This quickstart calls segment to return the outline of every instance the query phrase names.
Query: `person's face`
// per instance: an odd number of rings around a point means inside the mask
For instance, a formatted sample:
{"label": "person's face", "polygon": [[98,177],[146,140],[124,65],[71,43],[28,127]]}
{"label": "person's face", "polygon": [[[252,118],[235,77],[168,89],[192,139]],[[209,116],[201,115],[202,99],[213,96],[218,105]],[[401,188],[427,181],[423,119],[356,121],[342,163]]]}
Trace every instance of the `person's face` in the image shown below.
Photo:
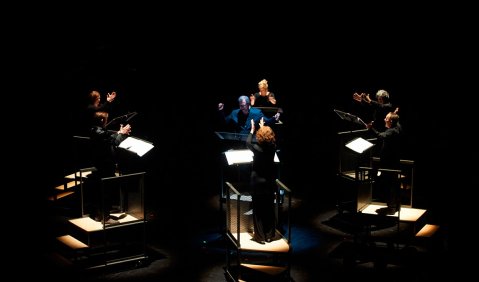
{"label": "person's face", "polygon": [[268,89],[265,84],[259,84],[259,86],[258,87],[260,92],[266,92]]}
{"label": "person's face", "polygon": [[247,101],[242,100],[244,101],[240,101],[239,106],[240,110],[242,111],[244,115],[248,115],[249,111],[249,105],[245,102]]}
{"label": "person's face", "polygon": [[392,124],[390,114],[387,114],[384,120],[385,124],[386,129],[387,128],[391,128]]}

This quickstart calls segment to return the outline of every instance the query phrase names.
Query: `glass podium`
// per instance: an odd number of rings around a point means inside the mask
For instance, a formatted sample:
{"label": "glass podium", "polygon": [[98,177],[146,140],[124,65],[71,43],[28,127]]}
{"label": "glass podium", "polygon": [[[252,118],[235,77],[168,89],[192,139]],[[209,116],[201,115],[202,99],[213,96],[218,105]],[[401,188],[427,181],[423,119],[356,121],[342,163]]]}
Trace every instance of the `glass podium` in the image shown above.
{"label": "glass podium", "polygon": [[[94,188],[101,189],[100,211],[104,211],[96,218],[84,213],[81,217],[68,220],[70,224],[69,234],[56,238],[67,245],[75,243],[83,246],[81,255],[74,260],[85,268],[95,268],[127,262],[142,263],[148,258],[146,252],[146,222],[144,202],[144,190],[145,172],[141,172],[111,177],[102,178],[97,181],[84,183],[82,189],[87,190]],[[82,197],[94,195],[94,194],[82,193]],[[88,200],[82,200],[82,203],[88,203]]]}

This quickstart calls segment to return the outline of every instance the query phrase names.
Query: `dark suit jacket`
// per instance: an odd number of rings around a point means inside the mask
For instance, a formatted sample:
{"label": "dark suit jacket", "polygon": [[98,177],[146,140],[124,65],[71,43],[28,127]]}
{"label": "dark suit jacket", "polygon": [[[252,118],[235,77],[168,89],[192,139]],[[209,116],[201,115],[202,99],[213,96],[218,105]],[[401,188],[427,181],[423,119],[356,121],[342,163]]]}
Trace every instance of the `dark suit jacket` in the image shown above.
{"label": "dark suit jacket", "polygon": [[265,116],[261,110],[253,107],[249,109],[249,113],[246,118],[240,109],[236,109],[231,112],[228,116],[224,117],[224,120],[227,125],[232,125],[234,132],[245,134],[247,134],[250,132],[251,126],[250,120],[253,119],[255,122],[255,126],[258,127],[260,119],[263,117],[266,125],[273,125],[276,121],[274,117],[269,118]]}

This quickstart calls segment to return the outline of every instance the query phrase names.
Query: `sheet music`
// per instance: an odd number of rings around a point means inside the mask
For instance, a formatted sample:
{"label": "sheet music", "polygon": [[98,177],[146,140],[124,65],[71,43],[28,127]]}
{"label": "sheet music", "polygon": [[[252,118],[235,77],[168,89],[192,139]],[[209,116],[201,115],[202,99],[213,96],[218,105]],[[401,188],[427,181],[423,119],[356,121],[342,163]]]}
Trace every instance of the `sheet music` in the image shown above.
{"label": "sheet music", "polygon": [[360,137],[358,138],[357,138],[345,145],[345,146],[358,153],[362,153],[366,150],[372,147],[374,144]]}
{"label": "sheet music", "polygon": [[[248,149],[245,149],[241,150],[230,150],[223,153],[225,154],[228,164],[228,165],[237,164],[247,163],[251,163],[253,160],[253,155],[254,155],[252,151]],[[274,162],[278,163],[280,162],[277,153],[275,153],[274,160]]]}
{"label": "sheet music", "polygon": [[137,155],[141,157],[142,156],[152,149],[155,146],[151,143],[138,138],[132,137],[127,137],[124,141],[120,143],[119,147],[127,150],[137,154]]}

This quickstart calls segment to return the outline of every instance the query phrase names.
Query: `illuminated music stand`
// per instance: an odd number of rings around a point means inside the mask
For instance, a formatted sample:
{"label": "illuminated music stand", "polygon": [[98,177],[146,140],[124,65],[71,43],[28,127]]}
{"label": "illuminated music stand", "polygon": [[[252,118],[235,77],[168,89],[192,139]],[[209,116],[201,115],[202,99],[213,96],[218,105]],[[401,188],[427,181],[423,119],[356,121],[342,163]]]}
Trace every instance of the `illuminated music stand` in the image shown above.
{"label": "illuminated music stand", "polygon": [[153,144],[147,141],[143,140],[139,138],[133,137],[130,136],[120,143],[119,147],[127,150],[141,157],[153,148],[154,146]]}
{"label": "illuminated music stand", "polygon": [[[338,132],[339,150],[339,173],[353,177],[356,169],[359,165],[366,165],[364,164],[360,164],[358,160],[363,153],[373,146],[373,144],[369,142],[369,137],[373,136],[367,128],[367,124],[362,119],[355,115],[340,110],[334,109],[334,112],[343,120],[357,125],[361,125],[364,129]],[[345,146],[351,150],[344,150]],[[368,141],[364,139],[368,137]]]}
{"label": "illuminated music stand", "polygon": [[[343,202],[338,207],[342,206],[347,202],[352,202],[354,212],[358,212],[360,211],[371,202],[372,192],[372,178],[370,178],[368,174],[367,178],[360,169],[362,166],[370,166],[366,163],[370,162],[370,149],[375,145],[362,137],[356,137],[344,144],[344,147],[349,148],[349,167],[355,169],[348,171],[340,171],[339,178],[341,182],[340,183],[344,185],[344,190],[349,190],[353,200]],[[346,155],[346,152],[342,153]]]}
{"label": "illuminated music stand", "polygon": [[[253,160],[253,155],[254,155],[252,151],[248,149],[240,149],[236,150],[232,149],[224,152],[226,160],[228,166],[236,166],[238,175],[237,181],[241,183],[241,177],[240,166],[252,164]],[[222,180],[221,191],[221,196],[225,197],[224,182],[225,181],[223,171],[221,176]],[[278,164],[280,163],[279,157],[275,151],[274,162]],[[249,177],[249,174],[244,177]],[[231,182],[231,179],[227,180]]]}
{"label": "illuminated music stand", "polygon": [[347,147],[357,153],[361,154],[373,146],[374,146],[374,144],[360,137],[359,137],[355,139],[344,145]]}
{"label": "illuminated music stand", "polygon": [[[229,165],[238,164],[251,163],[253,160],[253,153],[250,149],[246,149],[244,150],[230,150],[223,153],[225,154],[228,164]],[[277,154],[275,153],[274,161],[275,163],[279,163],[279,159]]]}
{"label": "illuminated music stand", "polygon": [[[239,133],[231,132],[226,132],[216,131],[215,134],[222,143],[226,142],[228,149],[221,154],[225,156],[227,165],[228,167],[235,166],[237,171],[235,179],[225,179],[224,163],[220,164],[221,177],[220,178],[220,201],[223,202],[225,195],[225,190],[224,188],[225,180],[227,181],[236,183],[241,182],[242,176],[241,170],[243,169],[245,165],[250,165],[253,160],[253,152],[250,150],[245,148],[246,146],[246,141],[248,134]],[[280,161],[276,152],[275,154],[274,161],[279,164]],[[252,143],[257,143],[255,135],[253,135]],[[245,173],[244,178],[249,179],[249,173]]]}

